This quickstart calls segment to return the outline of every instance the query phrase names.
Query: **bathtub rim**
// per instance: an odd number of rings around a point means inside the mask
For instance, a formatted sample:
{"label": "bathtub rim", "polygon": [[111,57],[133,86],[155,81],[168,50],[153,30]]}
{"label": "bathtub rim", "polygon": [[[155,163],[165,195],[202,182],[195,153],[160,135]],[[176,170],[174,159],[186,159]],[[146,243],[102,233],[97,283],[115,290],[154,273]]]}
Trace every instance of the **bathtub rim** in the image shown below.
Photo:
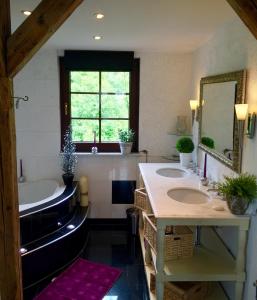
{"label": "bathtub rim", "polygon": [[[64,186],[66,185],[61,185],[57,180],[53,179],[39,179],[39,180],[23,182],[24,183],[18,183],[18,185],[19,189],[23,187],[24,189],[24,187],[32,185],[33,187],[34,183],[36,185],[39,183],[47,184],[52,184],[56,185],[53,187],[55,188],[54,192],[50,195],[46,197],[35,202],[21,204],[19,199],[19,212],[22,212],[31,208],[36,207],[42,204],[49,202],[63,194],[64,191],[66,187]],[[20,209],[21,207],[22,209],[21,211]]]}
{"label": "bathtub rim", "polygon": [[52,207],[58,205],[63,202],[67,200],[72,196],[74,195],[78,187],[77,182],[74,182],[72,186],[68,187],[66,186],[62,194],[61,194],[57,197],[56,198],[49,201],[41,204],[24,210],[20,212],[19,213],[19,217],[21,218],[37,213]]}

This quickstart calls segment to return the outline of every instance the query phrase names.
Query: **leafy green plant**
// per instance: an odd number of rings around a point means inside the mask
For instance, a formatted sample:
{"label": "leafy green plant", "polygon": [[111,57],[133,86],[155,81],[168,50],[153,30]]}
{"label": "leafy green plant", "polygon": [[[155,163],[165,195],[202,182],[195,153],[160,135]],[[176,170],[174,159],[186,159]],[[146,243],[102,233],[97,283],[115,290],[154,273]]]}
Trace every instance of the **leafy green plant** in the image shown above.
{"label": "leafy green plant", "polygon": [[183,137],[179,139],[176,144],[176,148],[178,152],[183,153],[192,153],[194,149],[194,145],[192,139],[188,137]]}
{"label": "leafy green plant", "polygon": [[257,196],[257,187],[256,176],[247,173],[243,173],[238,176],[239,177],[234,177],[224,176],[225,181],[224,182],[219,184],[218,187],[219,192],[227,199],[228,199],[234,196],[237,197],[241,198],[243,200],[248,204],[254,201],[254,200]]}
{"label": "leafy green plant", "polygon": [[126,130],[122,129],[121,128],[118,132],[119,137],[119,141],[125,143],[129,142],[133,142],[134,140],[135,134],[133,130],[131,129]]}
{"label": "leafy green plant", "polygon": [[63,152],[61,155],[61,161],[62,169],[65,174],[74,174],[76,163],[77,165],[77,155],[75,154],[76,148],[76,147],[72,140],[72,132],[70,126],[66,131],[64,135],[64,143]]}
{"label": "leafy green plant", "polygon": [[201,143],[206,146],[212,149],[216,148],[215,147],[215,144],[213,139],[209,137],[202,137],[201,139]]}

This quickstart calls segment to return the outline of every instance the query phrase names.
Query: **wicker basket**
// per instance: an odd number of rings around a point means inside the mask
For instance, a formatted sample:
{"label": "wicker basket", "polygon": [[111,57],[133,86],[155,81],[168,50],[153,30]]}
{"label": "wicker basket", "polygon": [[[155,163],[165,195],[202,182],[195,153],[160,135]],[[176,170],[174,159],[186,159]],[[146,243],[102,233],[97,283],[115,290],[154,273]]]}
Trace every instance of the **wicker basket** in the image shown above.
{"label": "wicker basket", "polygon": [[[186,226],[167,226],[165,231],[164,244],[164,260],[174,260],[191,257],[193,256],[193,249],[194,245],[193,240],[193,232]],[[144,214],[144,236],[147,241],[156,253],[157,248],[156,243],[157,234],[156,223],[156,218],[152,215],[148,215]]]}
{"label": "wicker basket", "polygon": [[142,189],[136,189],[135,192],[135,201],[134,206],[146,212],[147,213],[152,213],[152,210],[145,188],[140,188]]}
{"label": "wicker basket", "polygon": [[[208,293],[208,282],[178,282],[174,283],[170,282],[165,282],[164,289],[164,295],[163,299],[166,300],[205,300]],[[156,282],[155,275],[151,273],[150,276],[150,291],[155,294],[156,284]]]}

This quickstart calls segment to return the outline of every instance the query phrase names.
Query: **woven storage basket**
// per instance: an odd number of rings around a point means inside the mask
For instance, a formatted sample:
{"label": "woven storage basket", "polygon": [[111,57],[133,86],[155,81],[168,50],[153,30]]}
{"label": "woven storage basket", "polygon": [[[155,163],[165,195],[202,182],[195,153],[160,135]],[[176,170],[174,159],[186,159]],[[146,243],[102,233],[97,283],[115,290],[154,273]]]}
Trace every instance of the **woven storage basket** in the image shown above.
{"label": "woven storage basket", "polygon": [[[193,249],[194,245],[193,240],[193,234],[191,230],[186,226],[167,226],[165,231],[164,244],[164,260],[174,260],[191,257],[193,256]],[[156,240],[157,236],[156,221],[155,217],[152,215],[148,215],[144,214],[144,236],[147,241],[156,253]]]}
{"label": "woven storage basket", "polygon": [[[165,282],[164,289],[164,300],[205,300],[208,293],[208,282],[178,282],[174,283],[170,282]],[[150,276],[150,292],[155,293],[156,286],[156,282],[155,275],[151,273]]]}
{"label": "woven storage basket", "polygon": [[142,189],[136,189],[135,192],[135,201],[134,206],[146,212],[151,214],[152,213],[152,209],[149,201],[147,193],[145,188],[140,188]]}

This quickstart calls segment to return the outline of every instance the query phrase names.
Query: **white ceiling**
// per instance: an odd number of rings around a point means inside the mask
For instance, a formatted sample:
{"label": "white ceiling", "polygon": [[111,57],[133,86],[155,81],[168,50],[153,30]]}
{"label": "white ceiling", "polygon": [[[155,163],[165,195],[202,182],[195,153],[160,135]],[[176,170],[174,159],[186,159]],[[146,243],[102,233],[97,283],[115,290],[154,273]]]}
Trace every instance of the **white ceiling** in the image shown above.
{"label": "white ceiling", "polygon": [[[236,17],[234,12],[225,0],[85,0],[55,34],[50,39],[45,46],[61,49],[118,50],[124,50],[166,52],[191,52],[200,46],[209,39],[216,30],[225,23],[230,21]],[[20,11],[26,9],[32,10],[41,0],[11,0],[11,6],[12,26],[13,30],[23,22],[26,17]],[[92,16],[96,12],[101,12],[105,14],[105,19],[98,21]],[[99,41],[94,41],[93,36],[98,34],[103,36],[103,39]]]}

